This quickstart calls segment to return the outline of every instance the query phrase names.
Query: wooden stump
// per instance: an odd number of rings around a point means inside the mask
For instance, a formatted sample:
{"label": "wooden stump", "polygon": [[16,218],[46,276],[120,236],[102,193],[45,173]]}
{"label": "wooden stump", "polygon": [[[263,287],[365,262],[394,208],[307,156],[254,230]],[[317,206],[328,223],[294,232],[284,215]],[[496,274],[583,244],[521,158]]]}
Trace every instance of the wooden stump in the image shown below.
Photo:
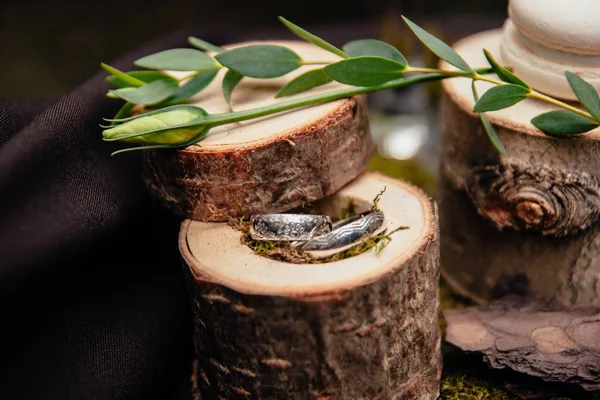
{"label": "wooden stump", "polygon": [[500,369],[507,368],[552,382],[576,384],[589,391],[600,393],[600,308],[575,306],[567,308],[559,307],[552,302],[515,296],[507,296],[488,305],[461,309],[445,310],[444,314],[447,324],[446,340],[465,351],[482,353],[484,359],[491,367]]}
{"label": "wooden stump", "polygon": [[[374,145],[370,132],[366,99],[363,95],[212,129],[200,145],[172,151],[145,151],[144,179],[150,192],[176,214],[197,220],[224,221],[250,213],[282,212],[334,193],[365,170]],[[232,110],[239,111],[288,100],[293,97],[274,99],[275,94],[288,81],[316,66],[305,66],[279,79],[263,79],[243,78],[232,96]],[[209,87],[191,99],[191,103],[202,107],[212,114],[230,111],[222,95],[221,82],[226,69],[223,69]],[[268,42],[290,47],[306,60],[335,60],[339,58],[311,44],[300,42]],[[340,84],[331,83],[310,92],[312,94],[344,87]],[[306,92],[295,97],[307,96]]]}
{"label": "wooden stump", "polygon": [[391,242],[379,253],[372,249],[357,256],[330,263],[301,265],[277,261],[254,254],[249,247],[241,244],[241,233],[225,223],[210,223],[187,220],[183,223],[180,235],[180,250],[184,257],[195,322],[195,341],[199,362],[197,377],[200,394],[205,398],[227,399],[242,398],[265,399],[437,399],[441,369],[440,334],[438,323],[438,250],[436,205],[421,191],[405,183],[368,172],[320,204],[324,213],[334,216],[353,199],[359,212],[370,208],[370,202],[386,186],[379,205],[385,215],[389,232],[403,225],[409,228],[393,232]]}
{"label": "wooden stump", "polygon": [[[455,289],[480,303],[507,292],[532,293],[567,304],[600,304],[600,226],[597,222],[600,211],[600,139],[600,130],[573,138],[555,138],[544,135],[529,122],[533,116],[554,109],[549,105],[533,100],[526,100],[510,108],[488,114],[508,152],[508,156],[501,158],[489,141],[476,114],[471,113],[473,102],[469,80],[465,79],[444,80],[442,160],[440,192],[440,209],[442,274]],[[455,49],[474,67],[487,65],[481,49],[486,48],[499,57],[500,31],[488,31],[469,37],[456,44]],[[478,87],[480,95],[490,86],[480,81]]]}

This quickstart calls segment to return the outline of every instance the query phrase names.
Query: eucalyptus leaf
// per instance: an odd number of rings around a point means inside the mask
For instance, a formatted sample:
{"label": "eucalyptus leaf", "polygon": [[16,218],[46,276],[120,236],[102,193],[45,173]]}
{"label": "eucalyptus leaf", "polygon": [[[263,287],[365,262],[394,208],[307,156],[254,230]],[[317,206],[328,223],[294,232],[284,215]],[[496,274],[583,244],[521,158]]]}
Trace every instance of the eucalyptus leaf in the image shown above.
{"label": "eucalyptus leaf", "polygon": [[130,90],[132,88],[124,88],[111,91],[111,92],[120,98],[129,102],[137,104],[149,105],[158,103],[163,100],[173,95],[178,88],[178,84],[177,80],[171,78],[169,79],[164,79],[155,81],[148,83],[141,87]]}
{"label": "eucalyptus leaf", "polygon": [[363,40],[358,40],[352,41],[344,45],[343,49],[350,57],[371,56],[377,56],[393,60],[403,65],[408,65],[408,62],[404,56],[394,47],[382,41],[371,39],[367,39]]}
{"label": "eucalyptus leaf", "polygon": [[222,89],[225,100],[231,110],[231,97],[233,90],[241,80],[244,76],[233,70],[229,70],[225,75],[222,82]]}
{"label": "eucalyptus leaf", "polygon": [[331,77],[325,73],[324,69],[315,69],[304,73],[298,76],[289,82],[279,90],[275,97],[278,98],[292,95],[306,91],[333,81]]}
{"label": "eucalyptus leaf", "polygon": [[206,88],[214,79],[218,72],[217,68],[201,72],[192,77],[182,85],[178,87],[173,95],[159,104],[162,106],[176,104],[184,101]]}
{"label": "eucalyptus leaf", "polygon": [[215,53],[219,53],[225,51],[223,48],[210,43],[198,38],[190,36],[189,38],[188,36],[188,43],[194,47],[204,51],[210,51]]}
{"label": "eucalyptus leaf", "polygon": [[[168,78],[171,77],[166,74],[160,71],[130,71],[126,73],[129,76],[146,83],[152,82],[156,80]],[[133,86],[127,82],[120,76],[115,75],[111,75],[106,78],[106,81],[120,88],[129,87]]]}
{"label": "eucalyptus leaf", "polygon": [[343,58],[348,58],[348,55],[343,52],[343,51],[322,39],[287,20],[280,16],[279,19],[283,24],[295,34],[299,37],[305,40],[314,44],[323,49],[339,56]]}
{"label": "eucalyptus leaf", "polygon": [[580,102],[596,120],[600,120],[600,99],[598,93],[592,85],[591,85],[578,75],[569,71],[566,71],[566,76],[570,86]]}
{"label": "eucalyptus leaf", "polygon": [[[500,139],[495,129],[489,120],[486,114],[480,112],[480,118],[485,131],[489,139],[492,144],[502,156],[507,156],[507,151]],[[472,89],[473,96],[476,102],[480,99],[475,85],[475,80],[473,80],[471,85]]]}
{"label": "eucalyptus leaf", "polygon": [[590,119],[568,110],[555,110],[537,116],[531,120],[531,123],[539,129],[548,135],[561,136],[584,133],[589,131],[599,126],[599,123]]}
{"label": "eucalyptus leaf", "polygon": [[135,65],[143,68],[164,70],[183,71],[200,71],[216,69],[218,65],[212,57],[201,51],[193,49],[187,49],[182,48],[178,49],[172,49],[164,51],[147,56],[135,61]]}
{"label": "eucalyptus leaf", "polygon": [[526,88],[530,89],[530,86],[506,68],[500,65],[494,58],[490,52],[487,49],[483,49],[485,56],[493,70],[496,74],[502,81],[520,86]]}
{"label": "eucalyptus leaf", "polygon": [[113,75],[118,77],[124,82],[128,84],[128,86],[138,87],[143,86],[146,82],[142,81],[131,76],[126,73],[119,70],[105,63],[101,63],[101,67]]}
{"label": "eucalyptus leaf", "polygon": [[[121,99],[121,97],[117,94],[114,93],[114,90],[110,90],[106,93],[106,97],[108,98],[115,99]],[[133,91],[137,89],[136,87],[126,87],[121,89],[120,88],[122,94],[123,93],[130,91]]]}
{"label": "eucalyptus leaf", "polygon": [[428,47],[432,52],[445,61],[463,71],[471,72],[472,69],[465,60],[448,45],[436,37],[429,33],[407,18],[403,16],[402,17],[406,23],[424,45]]}
{"label": "eucalyptus leaf", "polygon": [[473,111],[478,113],[503,109],[511,106],[527,98],[528,94],[530,93],[530,89],[512,84],[505,84],[492,87],[484,93],[474,106]]}
{"label": "eucalyptus leaf", "polygon": [[362,57],[350,58],[328,65],[324,68],[325,72],[332,78],[338,82],[355,86],[376,86],[392,80],[401,77],[406,66],[392,60],[386,58],[373,56],[364,56]]}
{"label": "eucalyptus leaf", "polygon": [[215,58],[224,66],[239,73],[244,76],[259,78],[273,78],[282,76],[298,68],[302,65],[302,60],[294,51],[282,46],[281,45],[251,45],[230,50],[217,54]]}

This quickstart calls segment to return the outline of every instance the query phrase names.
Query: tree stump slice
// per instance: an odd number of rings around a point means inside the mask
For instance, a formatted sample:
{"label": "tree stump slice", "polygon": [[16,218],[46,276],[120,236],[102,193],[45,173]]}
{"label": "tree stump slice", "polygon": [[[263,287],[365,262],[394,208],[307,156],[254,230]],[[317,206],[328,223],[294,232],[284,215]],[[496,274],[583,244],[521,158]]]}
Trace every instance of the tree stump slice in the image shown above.
{"label": "tree stump slice", "polygon": [[600,308],[587,306],[561,307],[550,301],[539,299],[529,299],[516,296],[509,296],[485,306],[446,310],[444,314],[447,324],[446,340],[465,351],[481,353],[492,368],[507,368],[552,382],[577,384],[586,390],[600,392]]}
{"label": "tree stump slice", "polygon": [[[477,115],[471,112],[474,103],[469,80],[460,78],[443,81],[443,130],[440,179],[440,214],[442,274],[458,292],[480,303],[509,292],[535,294],[548,299],[555,299],[564,305],[600,305],[600,234],[600,227],[597,221],[600,214],[600,133],[599,129],[577,137],[557,138],[546,136],[529,122],[534,116],[555,109],[544,103],[528,99],[512,107],[487,114],[508,152],[508,156],[502,158],[491,144]],[[457,43],[454,48],[474,67],[488,65],[481,49],[487,48],[496,56],[500,56],[501,30],[494,30],[471,36]],[[492,85],[478,81],[478,90],[481,95]]]}
{"label": "tree stump slice", "polygon": [[353,199],[359,212],[369,209],[373,198],[387,186],[378,207],[385,213],[389,232],[403,225],[409,228],[392,233],[392,240],[379,254],[373,249],[344,260],[320,264],[296,264],[280,262],[254,254],[250,248],[241,243],[241,233],[226,223],[211,223],[187,220],[181,225],[180,242],[195,321],[195,343],[199,362],[196,378],[201,397],[220,399],[248,398],[255,399],[382,399],[437,399],[441,369],[440,334],[438,323],[438,290],[439,268],[436,206],[422,191],[402,182],[367,172],[334,195],[319,202],[322,211],[334,216]]}
{"label": "tree stump slice", "polygon": [[[144,152],[144,178],[149,191],[176,214],[195,220],[222,221],[240,217],[245,213],[283,212],[334,193],[365,170],[374,147],[369,125],[366,96],[362,95],[215,128],[199,144],[178,150],[149,150]],[[304,93],[279,99],[273,98],[280,88],[298,75],[319,66],[304,66],[280,78],[272,79],[243,78],[232,94],[232,107],[235,112],[285,101],[295,98],[346,87],[337,83],[331,83]],[[212,114],[230,112],[222,94],[221,81],[226,69],[222,69],[209,87],[191,99],[190,103],[202,107]],[[309,43],[278,41],[274,42],[249,42],[225,47],[231,48],[249,44],[264,43],[283,45],[291,48],[306,60],[319,61],[331,61],[340,58]]]}

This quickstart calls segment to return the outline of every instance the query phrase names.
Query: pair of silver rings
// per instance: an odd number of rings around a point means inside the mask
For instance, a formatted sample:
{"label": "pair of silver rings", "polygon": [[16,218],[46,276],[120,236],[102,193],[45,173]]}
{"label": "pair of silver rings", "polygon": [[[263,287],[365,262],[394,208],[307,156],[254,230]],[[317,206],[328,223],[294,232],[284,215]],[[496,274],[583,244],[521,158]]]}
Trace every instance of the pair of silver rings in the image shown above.
{"label": "pair of silver rings", "polygon": [[384,215],[380,210],[375,211],[368,211],[346,219],[333,223],[328,216],[304,214],[257,214],[251,218],[250,235],[254,240],[291,241],[292,247],[299,247],[307,251],[320,251],[344,248],[359,242],[372,234],[382,227],[384,220]]}

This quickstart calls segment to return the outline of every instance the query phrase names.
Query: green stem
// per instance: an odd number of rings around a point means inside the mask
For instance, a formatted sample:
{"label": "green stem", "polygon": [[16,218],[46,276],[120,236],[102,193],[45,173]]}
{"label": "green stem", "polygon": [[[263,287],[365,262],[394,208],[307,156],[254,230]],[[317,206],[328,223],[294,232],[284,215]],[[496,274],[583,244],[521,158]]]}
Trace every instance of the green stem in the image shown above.
{"label": "green stem", "polygon": [[397,88],[423,82],[432,81],[448,78],[449,77],[442,74],[427,74],[418,76],[402,78],[390,81],[378,86],[366,87],[354,87],[305,97],[286,101],[249,110],[219,114],[214,114],[209,116],[203,120],[202,125],[217,126],[247,120],[311,105],[324,103],[349,97],[387,89]]}
{"label": "green stem", "polygon": [[302,61],[302,65],[321,65],[330,64],[333,62],[331,61]]}
{"label": "green stem", "polygon": [[551,97],[545,95],[536,91],[532,90],[529,95],[529,97],[535,98],[557,106],[593,120],[600,122],[600,121],[596,119],[590,114],[576,107],[569,105]]}
{"label": "green stem", "polygon": [[[405,70],[406,73],[410,72],[421,73],[432,73],[441,74],[445,75],[449,77],[473,77],[478,75],[478,71],[482,70],[476,70],[475,72],[456,70],[448,70],[429,68],[424,68],[407,66]],[[489,69],[485,69],[486,73]]]}
{"label": "green stem", "polygon": [[[596,120],[592,115],[585,111],[553,98],[543,94],[533,89],[531,89],[528,95],[528,97],[537,99],[557,106],[575,113],[593,120]],[[476,80],[480,80],[489,82],[498,85],[504,85],[508,83],[491,78],[479,75],[477,75],[473,78]]]}
{"label": "green stem", "polygon": [[[407,67],[405,71],[407,72],[436,73],[456,77],[473,77],[471,79],[485,81],[497,85],[505,85],[508,83],[493,78],[482,75],[477,71],[474,73],[452,70],[447,70],[428,68],[421,68]],[[596,121],[600,122],[600,121],[595,119],[590,113],[551,97],[531,89],[528,97],[534,98],[570,111],[577,114]]]}

